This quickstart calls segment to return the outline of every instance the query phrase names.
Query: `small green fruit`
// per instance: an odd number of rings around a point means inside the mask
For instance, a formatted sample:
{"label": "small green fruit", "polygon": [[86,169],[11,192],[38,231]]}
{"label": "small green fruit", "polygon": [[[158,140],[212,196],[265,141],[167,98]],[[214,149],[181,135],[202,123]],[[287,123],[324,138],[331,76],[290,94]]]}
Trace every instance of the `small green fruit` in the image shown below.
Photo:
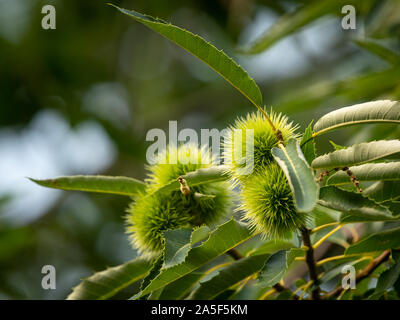
{"label": "small green fruit", "polygon": [[307,214],[295,212],[296,210],[291,190],[285,175],[279,166],[275,162],[263,168],[267,169],[255,175],[254,175],[242,185],[240,194],[241,202],[239,209],[244,211],[243,218],[255,232],[260,232],[265,236],[273,238],[284,238],[289,233],[296,230],[300,227],[304,226],[308,219]]}
{"label": "small green fruit", "polygon": [[[151,256],[159,253],[163,248],[162,232],[171,229],[199,226],[203,224],[212,224],[228,213],[231,203],[231,195],[228,184],[224,182],[211,183],[194,186],[185,186],[186,193],[178,190],[166,194],[160,193],[151,194],[156,190],[167,183],[178,180],[180,176],[195,170],[212,166],[212,162],[206,149],[200,149],[194,145],[184,145],[177,147],[172,146],[162,153],[156,164],[148,166],[149,177],[146,181],[148,185],[146,193],[136,197],[130,207],[126,218],[127,224],[127,232],[130,236],[133,246],[145,255]],[[193,156],[192,160],[197,158],[197,163],[182,163],[182,157],[176,156]],[[176,164],[170,163],[172,159],[177,159]]]}
{"label": "small green fruit", "polygon": [[[273,147],[277,146],[278,140],[274,132],[268,122],[260,111],[254,113],[248,114],[246,118],[240,118],[235,122],[234,126],[230,127],[224,141],[224,150],[223,154],[224,162],[228,167],[234,183],[247,181],[252,176],[264,171],[266,166],[274,161],[271,151]],[[295,132],[298,127],[289,121],[287,117],[281,114],[277,114],[271,111],[269,116],[276,129],[281,132],[284,142],[287,142],[289,139],[297,136]],[[253,130],[254,134],[254,142],[253,146],[249,146],[248,141],[246,141],[246,130]],[[254,165],[251,171],[244,174],[244,168],[252,162]],[[246,150],[252,147],[254,148],[254,152],[250,152],[250,154],[246,154]],[[235,129],[237,133],[235,136]]]}

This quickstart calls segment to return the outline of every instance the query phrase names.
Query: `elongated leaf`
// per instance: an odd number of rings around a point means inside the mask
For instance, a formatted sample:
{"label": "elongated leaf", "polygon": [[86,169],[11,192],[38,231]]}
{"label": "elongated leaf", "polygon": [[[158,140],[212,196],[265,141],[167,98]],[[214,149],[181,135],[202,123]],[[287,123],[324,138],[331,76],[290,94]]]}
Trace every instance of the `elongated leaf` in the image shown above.
{"label": "elongated leaf", "polygon": [[316,169],[325,168],[336,168],[349,167],[391,157],[400,154],[400,140],[382,140],[380,141],[376,141],[358,144],[352,146],[345,149],[335,151],[316,158],[312,163],[312,167]]}
{"label": "elongated leaf", "polygon": [[400,274],[400,252],[397,250],[393,250],[392,253],[393,260],[395,261],[395,264],[387,270],[380,275],[374,294],[368,298],[370,300],[379,299],[384,293],[386,291],[392,287],[396,282],[399,278]]}
{"label": "elongated leaf", "polygon": [[336,0],[334,1],[314,1],[311,3],[300,8],[292,14],[286,15],[280,18],[275,24],[256,40],[247,48],[242,49],[244,52],[253,54],[262,52],[283,38],[301,29],[302,27],[324,15],[333,12],[339,12],[341,7],[349,1]]}
{"label": "elongated leaf", "polygon": [[292,191],[296,207],[299,212],[310,212],[314,207],[318,199],[319,187],[315,180],[313,172],[304,157],[298,143],[295,139],[290,139],[286,147],[282,146],[279,148],[273,147],[272,152],[275,159],[284,172],[287,178]]}
{"label": "elongated leaf", "polygon": [[[188,186],[194,186],[203,184],[208,183],[224,181],[229,180],[228,169],[226,166],[220,165],[222,166],[214,166],[212,167],[199,169],[195,171],[187,173],[186,175],[180,176],[187,181]],[[165,193],[177,190],[181,187],[177,179],[167,184],[150,194],[159,193]]]}
{"label": "elongated leaf", "polygon": [[140,295],[145,295],[166,285],[190,273],[210,261],[214,259],[247,240],[253,236],[245,225],[232,219],[218,227],[217,229],[210,233],[209,238],[199,246],[191,249],[188,254],[184,262],[167,269],[163,269],[160,273],[143,291]]}
{"label": "elongated leaf", "polygon": [[316,156],[315,147],[315,143],[313,137],[313,133],[312,124],[310,123],[306,129],[302,137],[301,144],[300,142],[301,149],[308,164],[311,165],[312,161],[314,160]]}
{"label": "elongated leaf", "polygon": [[115,6],[117,9],[153,30],[186,50],[204,62],[220,75],[240,92],[256,106],[259,108],[262,104],[262,96],[259,88],[252,78],[250,78],[246,71],[231,58],[226,55],[222,50],[219,50],[199,36],[188,31],[159,19],[130,10],[123,9]]}
{"label": "elongated leaf", "polygon": [[384,100],[379,100],[346,107],[333,111],[323,116],[315,123],[314,128],[316,135],[319,135],[326,132],[343,127],[357,124],[376,123],[396,123],[400,124],[400,103],[396,101]]}
{"label": "elongated leaf", "polygon": [[382,202],[390,200],[392,201],[395,200],[400,199],[400,183],[397,181],[379,181],[364,190],[364,195],[368,196],[368,198],[372,199],[377,202]]}
{"label": "elongated leaf", "polygon": [[185,298],[189,293],[192,288],[198,283],[200,279],[204,277],[205,273],[201,272],[192,272],[182,277],[166,286],[158,299],[163,300],[179,300]]}
{"label": "elongated leaf", "polygon": [[[396,180],[400,180],[400,162],[392,162],[388,163],[378,163],[366,164],[354,167],[349,167],[355,177],[361,182],[370,181],[377,181]],[[330,177],[327,181],[327,185],[339,185],[348,184],[352,183],[352,182],[346,172],[340,171]]]}
{"label": "elongated leaf", "polygon": [[356,43],[361,47],[378,56],[389,63],[393,65],[400,65],[400,55],[373,41],[367,40],[355,40]]}
{"label": "elongated leaf", "polygon": [[249,276],[261,270],[265,262],[269,255],[256,255],[254,256],[246,257],[234,262],[227,267],[223,269],[215,276],[209,280],[205,282],[201,283],[200,287],[191,295],[191,299],[207,300],[215,298],[217,296],[234,285],[245,279]]}
{"label": "elongated leaf", "polygon": [[29,179],[32,181],[40,185],[45,187],[66,190],[70,190],[92,192],[115,194],[127,196],[133,196],[139,192],[143,192],[145,189],[145,184],[141,181],[132,178],[124,177],[94,176],[83,176],[79,175],[77,176],[59,177],[59,178],[43,180]]}
{"label": "elongated leaf", "polygon": [[173,266],[181,263],[185,260],[187,255],[191,248],[194,244],[205,239],[209,234],[210,229],[206,226],[201,226],[193,231],[190,229],[182,229],[168,230],[163,232],[163,236],[165,240],[164,261],[165,259],[163,268],[167,269]]}
{"label": "elongated leaf", "polygon": [[274,285],[280,281],[284,275],[286,271],[286,252],[282,250],[272,255],[267,261],[262,269],[258,278],[258,284],[262,287],[269,287]]}
{"label": "elongated leaf", "polygon": [[107,299],[111,297],[134,282],[139,280],[147,275],[152,264],[151,261],[139,258],[128,262],[116,267],[109,268],[103,271],[97,273],[85,279],[77,286],[73,288],[73,292],[69,295],[67,299],[72,300],[100,300]]}
{"label": "elongated leaf", "polygon": [[374,221],[389,221],[395,219],[387,208],[379,205],[373,201],[358,194],[342,190],[332,186],[329,186],[320,188],[320,199],[318,203],[323,206],[343,212],[341,213],[340,222],[346,223]]}
{"label": "elongated leaf", "polygon": [[353,254],[378,251],[395,248],[400,248],[400,228],[396,228],[394,229],[388,230],[372,234],[366,238],[352,245],[346,249],[345,254]]}

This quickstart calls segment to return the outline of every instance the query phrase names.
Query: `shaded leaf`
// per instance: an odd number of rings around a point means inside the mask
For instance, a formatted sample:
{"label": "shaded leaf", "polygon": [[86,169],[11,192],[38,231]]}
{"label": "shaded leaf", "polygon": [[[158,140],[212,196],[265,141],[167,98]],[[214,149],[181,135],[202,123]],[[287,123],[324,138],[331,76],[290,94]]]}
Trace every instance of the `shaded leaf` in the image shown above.
{"label": "shaded leaf", "polygon": [[221,225],[216,229],[210,233],[208,240],[204,241],[201,245],[190,250],[184,262],[167,269],[161,270],[160,274],[144,289],[141,295],[147,294],[179,279],[197,269],[208,262],[214,259],[247,240],[253,236],[245,225],[232,219]]}
{"label": "shaded leaf", "polygon": [[355,43],[361,47],[365,49],[384,60],[393,65],[399,65],[400,63],[400,55],[373,41],[367,40],[355,40]]}
{"label": "shaded leaf", "polygon": [[167,285],[159,297],[160,300],[179,300],[185,298],[189,294],[192,289],[205,274],[201,272],[192,272]]}
{"label": "shaded leaf", "polygon": [[330,112],[319,119],[314,126],[315,135],[319,135],[323,133],[343,127],[357,124],[378,123],[400,123],[400,103],[396,101],[384,100],[377,101],[373,101],[346,107]]}
{"label": "shaded leaf", "polygon": [[200,287],[191,295],[190,299],[206,300],[215,298],[217,296],[234,285],[245,279],[249,276],[259,271],[263,266],[265,262],[269,255],[257,255],[243,258],[234,262],[227,267],[220,270],[218,274],[209,280],[205,282],[201,283]]}
{"label": "shaded leaf", "polygon": [[380,205],[369,199],[364,197],[360,194],[355,193],[342,190],[332,186],[328,186],[320,188],[320,199],[318,203],[323,206],[342,212],[340,219],[340,222],[346,223],[374,221],[389,221],[395,219],[387,208]]}
{"label": "shaded leaf", "polygon": [[400,228],[396,228],[394,229],[388,230],[372,234],[366,238],[356,243],[351,245],[350,247],[346,249],[345,254],[354,254],[368,252],[380,251],[388,249],[396,248],[400,248]]}
{"label": "shaded leaf", "polygon": [[66,190],[70,190],[92,192],[115,194],[129,196],[133,196],[139,192],[143,192],[146,186],[144,182],[132,178],[124,177],[96,176],[85,176],[79,175],[75,176],[60,177],[53,179],[48,179],[44,180],[30,179],[30,180],[42,186],[52,188]]}
{"label": "shaded leaf", "polygon": [[400,140],[381,140],[377,141],[363,143],[354,145],[345,149],[339,150],[317,157],[312,163],[312,167],[316,169],[329,168],[338,168],[349,167],[391,157],[400,153]]}
{"label": "shaded leaf", "polygon": [[257,39],[247,48],[242,49],[244,52],[253,54],[262,52],[283,38],[295,32],[299,31],[302,27],[324,15],[329,13],[335,10],[339,11],[342,6],[348,2],[341,0],[336,0],[334,1],[315,1],[298,9],[294,13],[283,16],[262,35]]}
{"label": "shaded leaf", "polygon": [[284,172],[291,188],[293,195],[296,207],[299,212],[310,212],[314,207],[318,199],[319,187],[315,180],[313,172],[304,157],[298,143],[295,139],[290,139],[286,147],[280,144],[280,148],[273,147],[272,152],[275,159]]}
{"label": "shaded leaf", "polygon": [[300,143],[301,149],[308,164],[311,165],[312,161],[314,160],[316,156],[315,147],[315,143],[313,137],[313,133],[312,124],[310,123],[306,129],[302,137],[302,139]]}
{"label": "shaded leaf", "polygon": [[[363,182],[368,181],[391,180],[400,180],[400,162],[392,162],[388,163],[375,163],[360,165],[361,166],[350,167],[350,169],[359,182]],[[352,183],[347,173],[343,171],[338,171],[327,180],[327,185],[335,185],[348,184]]]}
{"label": "shaded leaf", "polygon": [[399,278],[400,274],[400,252],[393,249],[392,253],[392,257],[395,262],[395,264],[381,274],[378,280],[374,294],[367,299],[377,299],[381,297],[384,293],[386,291],[392,287],[393,287],[396,282]]}
{"label": "shaded leaf", "polygon": [[146,15],[130,10],[123,9],[115,6],[117,9],[153,30],[186,50],[204,62],[220,75],[240,92],[258,108],[262,105],[262,96],[259,88],[253,79],[249,77],[246,71],[231,58],[226,55],[222,50],[219,50],[214,46],[199,36],[181,28],[173,25],[163,20]]}
{"label": "shaded leaf", "polygon": [[111,297],[134,282],[139,280],[147,275],[152,265],[151,261],[140,258],[127,262],[119,266],[110,268],[100,272],[98,272],[91,276],[82,280],[80,284],[74,288],[72,293],[68,297],[69,300],[100,300],[107,299]]}
{"label": "shaded leaf", "polygon": [[400,198],[400,183],[397,181],[379,181],[364,190],[364,195],[365,195],[377,202],[381,202],[389,200],[396,200]]}
{"label": "shaded leaf", "polygon": [[262,269],[258,278],[258,284],[262,287],[269,287],[274,285],[280,281],[286,272],[286,251],[282,250],[272,255],[267,261]]}

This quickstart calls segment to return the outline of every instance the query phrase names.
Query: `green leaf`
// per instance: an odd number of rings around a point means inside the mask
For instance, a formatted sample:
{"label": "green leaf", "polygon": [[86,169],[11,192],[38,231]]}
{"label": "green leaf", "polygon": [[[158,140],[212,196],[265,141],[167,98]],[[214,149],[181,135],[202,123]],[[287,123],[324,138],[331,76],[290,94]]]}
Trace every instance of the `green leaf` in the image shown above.
{"label": "green leaf", "polygon": [[342,190],[332,186],[329,186],[320,188],[320,199],[318,203],[323,206],[343,212],[341,213],[340,222],[345,223],[366,222],[371,221],[389,221],[395,219],[387,208],[380,205],[369,199],[364,197],[360,194],[355,193]]}
{"label": "green leaf", "polygon": [[165,260],[163,268],[166,269],[178,264],[182,263],[185,259],[192,246],[196,243],[205,239],[209,234],[210,229],[206,226],[201,226],[193,231],[190,229],[182,229],[168,230],[163,232],[163,236],[165,240],[164,260]]}
{"label": "green leaf", "polygon": [[286,251],[286,272],[294,261],[296,257],[304,257],[305,253],[305,250],[301,248],[291,248],[290,250]]}
{"label": "green leaf", "polygon": [[274,285],[280,281],[286,272],[286,251],[281,250],[270,257],[267,261],[262,269],[258,278],[258,284],[262,287],[269,287]]}
{"label": "green leaf", "polygon": [[[400,180],[400,162],[392,162],[388,163],[378,163],[366,164],[354,167],[350,167],[350,169],[358,181],[362,182],[371,181],[375,181]],[[352,182],[346,172],[340,171],[330,177],[327,181],[327,185],[336,185],[351,184]]]}
{"label": "green leaf", "polygon": [[315,1],[298,9],[294,13],[282,16],[277,22],[247,48],[240,50],[242,51],[253,54],[262,52],[283,38],[295,32],[299,31],[302,27],[324,15],[334,11],[339,13],[342,6],[349,1],[339,0],[333,1]]}
{"label": "green leaf", "polygon": [[272,150],[272,154],[277,162],[284,172],[287,178],[292,191],[296,207],[299,212],[310,212],[314,207],[318,199],[319,187],[315,180],[313,172],[304,157],[298,143],[295,139],[290,139],[286,147],[281,144],[280,148],[274,147]]}
{"label": "green leaf", "polygon": [[200,245],[190,250],[184,262],[167,269],[162,269],[160,273],[143,291],[140,295],[145,295],[183,277],[188,274],[240,244],[249,239],[253,236],[245,225],[232,219],[221,225],[210,234],[209,238]]}
{"label": "green leaf", "polygon": [[146,186],[143,182],[132,178],[124,177],[96,176],[85,176],[79,175],[77,176],[73,176],[61,177],[53,179],[42,180],[30,179],[32,181],[42,186],[52,188],[66,190],[70,190],[92,192],[115,194],[127,196],[133,196],[139,192],[143,192]]}
{"label": "green leaf", "polygon": [[314,127],[315,135],[319,135],[327,132],[333,130],[347,126],[359,124],[376,123],[400,123],[400,103],[396,101],[384,100],[377,101],[373,101],[342,108],[331,112],[323,116],[315,123]]}
{"label": "green leaf", "polygon": [[138,257],[137,259],[127,262],[119,266],[110,268],[100,272],[98,272],[91,276],[82,280],[80,284],[74,288],[72,293],[68,297],[69,300],[103,300],[111,297],[134,282],[139,280],[147,275],[152,264],[152,262]]}
{"label": "green leaf", "polygon": [[167,285],[164,289],[159,298],[159,300],[180,300],[185,298],[189,294],[193,287],[197,284],[200,279],[204,277],[205,273],[201,272],[192,272]]}
{"label": "green leaf", "polygon": [[339,145],[330,140],[331,141],[329,141],[336,151],[337,150],[345,149],[346,147]]}
{"label": "green leaf", "polygon": [[393,65],[399,65],[400,63],[400,55],[373,41],[367,40],[355,40],[355,43],[361,47],[365,49],[384,60]]}
{"label": "green leaf", "polygon": [[199,36],[179,27],[173,25],[163,20],[146,15],[130,10],[124,9],[114,6],[123,13],[129,16],[183,48],[201,60],[219,74],[240,92],[258,108],[262,105],[262,96],[259,88],[253,79],[249,77],[246,71],[231,58],[226,55],[222,50],[219,50],[214,46]]}
{"label": "green leaf", "polygon": [[301,144],[300,142],[301,149],[308,164],[311,165],[312,161],[314,160],[316,156],[315,147],[315,143],[313,138],[313,134],[312,123],[310,123],[306,129],[302,137]]}
{"label": "green leaf", "polygon": [[[219,166],[215,166],[207,168],[202,168],[192,172],[186,174],[181,176],[186,181],[189,186],[194,186],[216,182],[225,181],[229,179],[228,170],[226,166],[221,165]],[[180,189],[180,184],[176,179],[156,190],[152,193],[148,193],[151,195],[157,193],[166,193]]]}
{"label": "green leaf", "polygon": [[371,199],[372,199],[377,202],[383,202],[389,200],[395,200],[400,199],[400,183],[397,181],[379,181],[364,190],[364,195]]}
{"label": "green leaf", "polygon": [[249,276],[259,271],[263,266],[265,262],[269,255],[256,255],[254,256],[246,257],[234,262],[227,267],[220,270],[218,274],[209,280],[205,282],[201,283],[200,287],[190,296],[191,299],[202,300],[207,300],[215,298],[217,296],[234,285],[245,279]]}
{"label": "green leaf", "polygon": [[396,248],[400,248],[400,228],[396,228],[394,229],[388,230],[372,234],[366,238],[352,245],[346,249],[345,254],[355,254],[359,253],[380,251],[388,249]]}
{"label": "green leaf", "polygon": [[374,294],[367,299],[372,300],[380,298],[384,293],[386,291],[392,287],[393,287],[400,275],[400,252],[393,249],[392,254],[393,259],[395,262],[395,264],[381,274],[378,280]]}
{"label": "green leaf", "polygon": [[318,157],[312,162],[312,167],[315,169],[330,168],[338,168],[349,167],[391,157],[400,153],[400,140],[381,140],[377,141],[363,143],[354,145],[345,149],[335,151]]}

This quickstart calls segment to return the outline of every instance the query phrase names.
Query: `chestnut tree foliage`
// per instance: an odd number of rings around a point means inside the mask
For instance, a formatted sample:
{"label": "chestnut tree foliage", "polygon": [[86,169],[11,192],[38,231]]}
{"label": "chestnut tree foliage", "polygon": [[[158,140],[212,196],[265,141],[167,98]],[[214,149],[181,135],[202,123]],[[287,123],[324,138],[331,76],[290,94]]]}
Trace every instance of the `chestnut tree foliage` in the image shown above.
{"label": "chestnut tree foliage", "polygon": [[[129,10],[116,8],[120,11],[181,47],[206,64],[248,99],[256,108],[254,113],[236,122],[232,127],[255,129],[256,135],[254,149],[266,151],[255,154],[255,170],[248,179],[241,178],[233,165],[191,167],[172,163],[166,167],[151,166],[149,179],[142,181],[127,177],[89,176],[73,176],[44,180],[31,180],[43,186],[58,189],[117,194],[133,198],[127,214],[127,229],[133,244],[142,254],[136,259],[94,274],[72,289],[69,299],[107,299],[140,280],[140,289],[132,294],[132,299],[312,299],[398,299],[400,292],[400,254],[400,228],[398,223],[400,219],[400,139],[373,140],[342,147],[332,142],[332,151],[323,155],[317,151],[315,142],[319,137],[350,126],[380,123],[384,125],[400,123],[400,102],[380,99],[334,110],[311,123],[298,134],[298,126],[288,122],[286,117],[265,109],[260,88],[243,68],[226,54],[199,36],[163,20]],[[298,26],[286,24],[284,18],[276,28],[256,41],[246,52],[253,53],[263,51],[273,43],[316,17],[300,10],[295,13]],[[356,269],[356,289],[343,288],[341,279],[343,268],[348,264]],[[377,221],[385,225],[383,229],[360,236],[363,227]],[[394,56],[364,42],[362,45],[398,62]],[[314,13],[320,15],[324,7],[315,3]],[[336,244],[340,252],[329,252],[329,244]],[[231,153],[233,148],[228,142],[224,146]],[[231,259],[222,261],[218,258],[228,255]],[[189,152],[200,152],[193,147]],[[307,265],[307,272],[301,267]]]}

